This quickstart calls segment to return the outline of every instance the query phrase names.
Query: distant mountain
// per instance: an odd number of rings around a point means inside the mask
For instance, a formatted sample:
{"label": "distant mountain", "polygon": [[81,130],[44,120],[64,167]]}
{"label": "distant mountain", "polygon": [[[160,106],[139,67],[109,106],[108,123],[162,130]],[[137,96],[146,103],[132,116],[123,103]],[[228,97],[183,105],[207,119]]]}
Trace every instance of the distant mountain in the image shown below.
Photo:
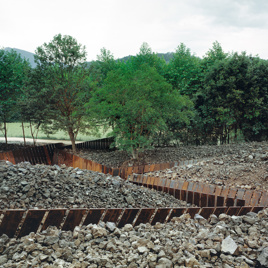
{"label": "distant mountain", "polygon": [[[32,68],[35,68],[36,67],[36,63],[34,61],[34,53],[33,53],[23,50],[15,48],[10,48],[8,47],[4,49],[8,51],[10,51],[12,49],[18,53],[21,54],[21,57],[29,60],[30,64],[31,64]],[[160,58],[164,58],[165,61],[168,62],[171,60],[174,54],[173,52],[170,52],[166,53],[157,53],[157,54]],[[132,56],[130,55],[119,59],[121,61],[126,61]],[[90,63],[92,62],[88,62],[88,66],[90,66]]]}
{"label": "distant mountain", "polygon": [[11,51],[13,49],[15,51],[19,54],[21,54],[21,57],[29,60],[30,65],[31,63],[32,68],[36,67],[36,65],[34,61],[34,53],[33,53],[23,50],[15,48],[10,48],[8,47],[4,49],[7,51]]}

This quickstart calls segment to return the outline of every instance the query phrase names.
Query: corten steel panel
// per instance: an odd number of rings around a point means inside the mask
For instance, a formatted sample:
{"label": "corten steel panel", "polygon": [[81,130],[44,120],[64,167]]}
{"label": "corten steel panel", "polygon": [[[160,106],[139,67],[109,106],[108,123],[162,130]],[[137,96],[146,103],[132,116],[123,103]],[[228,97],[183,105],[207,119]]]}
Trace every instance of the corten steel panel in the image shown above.
{"label": "corten steel panel", "polygon": [[32,147],[31,149],[32,157],[35,163],[36,164],[40,164],[40,159],[39,161],[38,155],[36,151],[36,147]]}
{"label": "corten steel panel", "polygon": [[155,211],[155,209],[153,208],[143,208],[138,216],[136,222],[135,220],[134,226],[136,226],[142,223],[149,223],[151,218]]}
{"label": "corten steel panel", "polygon": [[225,203],[225,204],[227,207],[231,207],[234,206],[235,201],[234,198],[228,198],[230,197],[226,198]]}
{"label": "corten steel panel", "polygon": [[164,188],[164,192],[169,193],[170,183],[171,182],[170,179],[167,179],[166,184]]}
{"label": "corten steel panel", "polygon": [[47,217],[43,225],[41,230],[45,230],[46,229],[50,226],[54,226],[58,228],[59,228],[65,215],[66,211],[66,209],[50,209],[48,213]]}
{"label": "corten steel panel", "polygon": [[152,177],[149,177],[143,174],[142,177],[142,185],[145,187],[149,187],[149,184],[151,187],[152,183]]}
{"label": "corten steel panel", "polygon": [[29,149],[25,150],[25,158],[26,158],[28,162],[33,163],[33,159],[30,147]]}
{"label": "corten steel panel", "polygon": [[[83,159],[82,165],[82,169],[87,169],[87,159]],[[103,173],[104,173],[104,172],[103,171]]]}
{"label": "corten steel panel", "polygon": [[145,165],[144,168],[144,173],[148,173],[150,170],[150,165]]}
{"label": "corten steel panel", "polygon": [[144,172],[144,165],[140,165],[139,167],[138,165],[138,172],[139,174],[143,174]]}
{"label": "corten steel panel", "polygon": [[155,183],[155,180],[157,180],[157,177],[148,177],[147,183],[147,187],[151,189],[152,189]]}
{"label": "corten steel panel", "polygon": [[216,201],[216,206],[219,207],[220,207],[224,206],[224,202],[225,200],[224,196],[217,196]]}
{"label": "corten steel panel", "polygon": [[245,190],[243,189],[238,189],[236,198],[239,199],[243,199],[245,192]]}
{"label": "corten steel panel", "polygon": [[128,180],[129,182],[133,182],[134,174],[132,174],[128,176]]}
{"label": "corten steel panel", "polygon": [[242,206],[237,215],[240,216],[245,215],[249,212],[251,212],[253,208],[250,206],[244,206],[243,208]]}
{"label": "corten steel panel", "polygon": [[172,180],[170,182],[169,190],[169,194],[173,196],[174,196],[175,192],[176,183],[178,183],[176,181]]}
{"label": "corten steel panel", "polygon": [[245,206],[245,200],[241,199],[236,199],[236,204],[234,205],[239,206]]}
{"label": "corten steel panel", "polygon": [[63,225],[62,230],[65,231],[73,231],[76,226],[79,226],[84,215],[86,211],[86,209],[70,209],[70,210],[66,219]]}
{"label": "corten steel panel", "polygon": [[245,206],[249,206],[251,201],[251,196],[252,198],[253,191],[249,190],[246,190],[244,197],[245,201]]}
{"label": "corten steel panel", "polygon": [[50,158],[49,153],[47,147],[47,146],[42,147],[44,148],[45,157],[46,157],[48,165],[51,165],[51,160],[52,162],[51,156]]}
{"label": "corten steel panel", "polygon": [[133,167],[128,167],[127,170],[127,174],[129,175],[133,173]]}
{"label": "corten steel panel", "polygon": [[[115,176],[119,176],[120,172],[119,174],[120,171],[119,168],[114,168],[113,171],[112,175]],[[99,169],[98,171],[101,172],[101,165],[99,164],[98,163]],[[127,175],[123,178],[125,179],[126,178],[128,174],[125,174]]]}
{"label": "corten steel panel", "polygon": [[138,166],[134,166],[133,169],[133,173],[137,173],[138,175]]}
{"label": "corten steel panel", "polygon": [[183,180],[178,180],[177,188],[180,190],[182,189],[184,182]]}
{"label": "corten steel panel", "polygon": [[154,171],[158,171],[162,169],[161,168],[160,164],[155,164],[154,169]]}
{"label": "corten steel panel", "polygon": [[203,207],[201,210],[201,212],[199,214],[206,219],[208,219],[213,213],[215,209],[214,207]]}
{"label": "corten steel panel", "polygon": [[265,208],[266,207],[261,206],[263,207],[258,206],[257,207],[253,207],[252,212],[253,212],[257,213]]}
{"label": "corten steel panel", "polygon": [[234,215],[236,215],[234,216],[238,215],[239,210],[240,212],[241,207],[233,206],[234,207],[229,207],[226,213],[228,215],[232,215],[230,216]]}
{"label": "corten steel panel", "polygon": [[237,189],[235,188],[230,188],[230,190],[228,194],[228,198],[235,198],[237,193]]}
{"label": "corten steel panel", "polygon": [[215,193],[216,187],[214,185],[210,185],[209,188],[209,194],[211,195],[215,195]]}
{"label": "corten steel panel", "polygon": [[61,162],[62,160],[61,164],[66,164],[64,165],[68,166],[72,167],[73,165],[73,155],[65,152],[62,152]]}
{"label": "corten steel panel", "polygon": [[200,201],[201,203],[200,199],[201,201],[201,193],[197,192],[194,192],[194,199],[193,203],[197,206],[200,206]]}
{"label": "corten steel panel", "polygon": [[13,152],[11,151],[6,153],[8,157],[8,161],[14,164],[16,164],[13,154]]}
{"label": "corten steel panel", "polygon": [[44,149],[44,147],[42,146],[37,147],[39,148],[40,153],[42,161],[42,163],[46,164],[47,166],[48,163]]}
{"label": "corten steel panel", "polygon": [[123,209],[119,208],[116,208],[112,209],[107,209],[106,213],[103,220],[105,222],[112,222],[116,223],[117,222],[119,217],[121,214]]}
{"label": "corten steel panel", "polygon": [[189,182],[187,190],[189,191],[193,191],[193,188],[195,183],[193,182]]}
{"label": "corten steel panel", "polygon": [[150,164],[150,168],[149,171],[152,172],[154,171],[155,165],[156,164]]}
{"label": "corten steel panel", "polygon": [[191,207],[187,209],[186,213],[189,213],[192,219],[194,218],[195,214],[199,214],[200,208],[201,207]]}
{"label": "corten steel panel", "polygon": [[182,190],[187,190],[188,188],[189,182],[188,181],[184,181],[182,188]]}
{"label": "corten steel panel", "polygon": [[193,204],[194,192],[190,191],[188,191],[187,198],[187,203],[189,203]]}
{"label": "corten steel panel", "polygon": [[17,150],[13,151],[13,154],[15,162],[18,163],[23,162],[20,155],[20,150]]}
{"label": "corten steel panel", "polygon": [[44,209],[38,210],[34,210],[34,209],[32,210],[28,210],[26,217],[18,234],[18,238],[25,236],[32,232],[36,232],[38,229],[45,214],[46,211],[48,211]]}
{"label": "corten steel panel", "polygon": [[79,168],[80,164],[80,162],[81,158],[75,155],[73,155],[73,165],[71,165],[75,168]]}
{"label": "corten steel panel", "polygon": [[218,196],[221,195],[222,189],[222,187],[217,186],[216,185],[215,192],[214,194]]}
{"label": "corten steel panel", "polygon": [[118,224],[119,229],[120,228],[127,224],[132,224],[136,216],[139,211],[139,209],[137,208],[126,208]]}
{"label": "corten steel panel", "polygon": [[173,208],[171,213],[168,219],[167,218],[167,222],[172,221],[170,220],[174,217],[181,217],[179,216],[183,215],[187,208]]}
{"label": "corten steel panel", "polygon": [[169,208],[160,208],[158,209],[157,210],[157,211],[153,219],[151,224],[154,225],[158,222],[163,223],[164,223],[166,219],[169,214],[171,209]]}
{"label": "corten steel panel", "polygon": [[19,225],[25,212],[25,210],[6,210],[2,221],[0,227],[0,236],[2,236],[2,234],[6,234],[9,238],[15,237],[14,236]]}
{"label": "corten steel panel", "polygon": [[216,207],[213,213],[218,217],[219,215],[225,213],[225,215],[228,209],[229,208],[225,207],[221,206],[223,207]]}
{"label": "corten steel panel", "polygon": [[181,190],[181,199],[180,200],[186,201],[187,199],[187,191],[185,190]]}
{"label": "corten steel panel", "polygon": [[193,191],[195,192],[198,186],[198,183],[196,182],[194,182],[192,190]]}
{"label": "corten steel panel", "polygon": [[181,190],[177,189],[175,189],[175,191],[174,195],[176,199],[181,200]]}
{"label": "corten steel panel", "polygon": [[163,191],[167,181],[168,180],[164,178],[160,178],[160,181],[158,187],[158,191]]}
{"label": "corten steel panel", "polygon": [[257,206],[259,203],[261,196],[262,193],[260,192],[254,191],[251,199],[250,206]]}
{"label": "corten steel panel", "polygon": [[208,194],[208,207],[215,207],[215,195],[211,194]]}
{"label": "corten steel panel", "polygon": [[153,187],[153,188],[157,190],[158,188],[159,183],[160,179],[159,177],[152,177],[154,178]]}
{"label": "corten steel panel", "polygon": [[210,188],[209,187],[210,185],[209,184],[205,184],[202,190],[202,193],[209,194]]}
{"label": "corten steel panel", "polygon": [[142,183],[143,175],[141,174],[140,173],[137,177],[137,181],[138,185],[142,185]]}
{"label": "corten steel panel", "polygon": [[201,193],[200,198],[200,207],[207,207],[208,205],[207,206],[208,202],[208,195],[204,193]]}
{"label": "corten steel panel", "polygon": [[[87,160],[87,170],[92,170],[92,161],[91,160]],[[109,171],[108,172],[109,174]]]}
{"label": "corten steel panel", "polygon": [[83,225],[96,224],[98,224],[105,210],[106,209],[102,208],[100,209],[91,209],[89,210],[84,222]]}
{"label": "corten steel panel", "polygon": [[[127,177],[126,175],[127,171],[126,173],[127,168],[120,168],[120,177],[124,179]],[[112,174],[111,172],[110,174]]]}
{"label": "corten steel panel", "polygon": [[134,175],[133,179],[133,183],[137,184],[137,175]]}
{"label": "corten steel panel", "polygon": [[204,187],[204,184],[202,183],[198,183],[198,185],[195,190],[197,192],[201,193]]}
{"label": "corten steel panel", "polygon": [[263,191],[262,196],[260,200],[259,206],[264,206],[264,207],[268,206],[268,192],[264,192]]}
{"label": "corten steel panel", "polygon": [[229,191],[230,190],[229,187],[226,187],[224,186],[221,193],[221,196],[225,196],[223,197],[227,198]]}

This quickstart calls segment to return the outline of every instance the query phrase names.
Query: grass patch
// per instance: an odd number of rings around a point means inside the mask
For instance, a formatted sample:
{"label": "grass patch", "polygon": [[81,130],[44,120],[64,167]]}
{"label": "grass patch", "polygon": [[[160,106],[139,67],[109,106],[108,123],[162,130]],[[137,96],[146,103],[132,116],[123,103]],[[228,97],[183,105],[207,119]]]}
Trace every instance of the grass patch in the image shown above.
{"label": "grass patch", "polygon": [[[23,138],[23,134],[22,130],[21,123],[8,123],[7,126],[7,136],[10,137],[14,137]],[[62,131],[58,131],[58,132],[52,135],[47,136],[42,130],[39,130],[39,132],[37,138],[40,139],[44,139],[63,140],[70,140],[69,136],[66,132]],[[102,138],[106,137],[104,133],[101,137],[81,134],[78,134],[76,141],[87,141]],[[32,138],[30,130],[29,125],[28,123],[24,123],[25,135],[26,138]],[[1,131],[0,133],[0,137],[4,137],[3,133]]]}

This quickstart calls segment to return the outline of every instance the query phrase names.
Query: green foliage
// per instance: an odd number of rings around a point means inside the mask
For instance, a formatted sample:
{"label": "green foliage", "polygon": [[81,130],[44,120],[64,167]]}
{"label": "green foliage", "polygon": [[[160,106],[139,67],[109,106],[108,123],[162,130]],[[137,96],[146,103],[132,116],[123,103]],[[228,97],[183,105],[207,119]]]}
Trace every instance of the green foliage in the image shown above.
{"label": "green foliage", "polygon": [[36,73],[37,79],[32,80],[36,93],[37,99],[40,93],[44,98],[42,101],[50,108],[53,113],[47,128],[55,131],[60,129],[66,131],[69,135],[72,142],[73,149],[75,152],[75,140],[79,131],[85,127],[83,107],[84,105],[83,92],[90,91],[91,85],[88,74],[88,70],[86,64],[86,56],[85,47],[80,44],[71,36],[64,36],[57,34],[50,43],[44,43],[44,45],[37,48],[35,58],[36,64],[37,62]]}
{"label": "green foliage", "polygon": [[[135,61],[129,61],[120,68],[109,72],[105,81],[104,86],[99,88],[88,107],[93,107],[96,116],[101,120],[112,126],[113,130],[113,134],[116,138],[117,146],[121,149],[129,151],[134,159],[138,158],[139,153],[146,148],[150,148],[154,144],[154,139],[158,132],[166,132],[168,128],[167,121],[172,115],[175,116],[177,108],[180,107],[183,97],[178,95],[159,73],[157,72],[156,68],[152,67],[145,63],[137,65]],[[188,121],[181,117],[180,121]]]}
{"label": "green foliage", "polygon": [[200,82],[201,73],[200,64],[201,60],[190,53],[190,49],[186,47],[182,42],[178,47],[171,60],[167,67],[167,70],[165,76],[168,82],[172,84],[173,88],[179,90],[180,94],[185,94],[191,96],[197,92]]}
{"label": "green foliage", "polygon": [[0,123],[3,123],[3,129],[5,137],[7,137],[7,132],[6,123],[11,121],[14,116],[17,112],[17,107],[16,105],[17,101],[21,95],[21,90],[27,79],[27,73],[30,68],[29,62],[21,58],[19,54],[12,50],[10,51],[0,50]]}

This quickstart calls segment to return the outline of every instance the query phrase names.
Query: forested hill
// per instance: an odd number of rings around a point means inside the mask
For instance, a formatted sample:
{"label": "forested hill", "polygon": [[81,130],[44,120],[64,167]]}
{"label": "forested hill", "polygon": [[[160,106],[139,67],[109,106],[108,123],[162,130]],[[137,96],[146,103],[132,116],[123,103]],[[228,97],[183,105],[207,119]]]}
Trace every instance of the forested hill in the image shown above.
{"label": "forested hill", "polygon": [[9,51],[13,49],[15,51],[20,54],[21,54],[21,57],[29,60],[30,63],[33,68],[37,65],[35,64],[34,59],[34,53],[33,53],[23,50],[15,48],[11,48],[8,47],[4,49],[8,51]]}
{"label": "forested hill", "polygon": [[[34,61],[34,53],[33,53],[23,50],[15,48],[10,48],[8,47],[4,49],[8,51],[10,51],[12,49],[18,53],[21,54],[21,57],[24,58],[28,59],[32,67],[34,68],[36,65]],[[164,58],[165,61],[168,62],[170,61],[174,54],[173,52],[169,52],[165,53],[157,53],[157,54],[160,58]],[[130,55],[125,57],[119,59],[119,60],[126,61],[132,56]],[[90,61],[88,64],[90,65]]]}

